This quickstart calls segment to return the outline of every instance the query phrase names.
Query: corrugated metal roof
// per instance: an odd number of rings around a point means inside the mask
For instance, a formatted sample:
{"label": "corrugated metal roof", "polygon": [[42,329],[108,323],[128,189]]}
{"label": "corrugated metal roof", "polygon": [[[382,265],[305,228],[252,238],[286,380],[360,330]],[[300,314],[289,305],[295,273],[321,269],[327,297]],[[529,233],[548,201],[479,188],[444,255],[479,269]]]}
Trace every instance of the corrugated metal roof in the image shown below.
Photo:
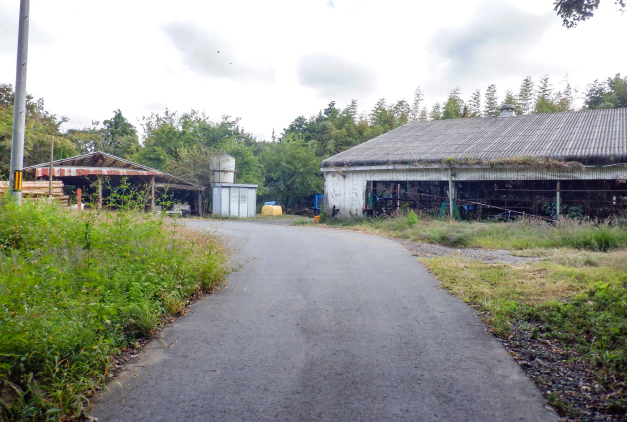
{"label": "corrugated metal roof", "polygon": [[[99,151],[94,152],[90,153],[68,158],[52,161],[53,167],[62,167],[66,166],[79,167],[99,167],[122,168],[149,171],[159,171],[148,167]],[[28,170],[37,168],[50,167],[50,162],[27,167],[23,170]]]}
{"label": "corrugated metal roof", "polygon": [[[118,157],[99,151],[58,160],[52,162],[53,168],[53,176],[58,177],[97,175],[121,176],[144,175],[151,175],[158,176],[169,182],[186,184],[199,190],[204,188],[197,184],[167,173]],[[45,170],[51,166],[49,162],[23,168],[25,172],[32,172],[38,177],[47,176],[49,171]],[[63,168],[63,173],[62,175],[59,168]]]}
{"label": "corrugated metal roof", "polygon": [[449,160],[467,160],[486,161],[508,158],[521,158],[525,157],[587,163],[606,163],[627,162],[627,108],[622,109],[594,110],[548,114],[527,115],[504,118],[499,117],[446,120],[410,123],[322,161],[322,167],[398,164],[431,163]]}

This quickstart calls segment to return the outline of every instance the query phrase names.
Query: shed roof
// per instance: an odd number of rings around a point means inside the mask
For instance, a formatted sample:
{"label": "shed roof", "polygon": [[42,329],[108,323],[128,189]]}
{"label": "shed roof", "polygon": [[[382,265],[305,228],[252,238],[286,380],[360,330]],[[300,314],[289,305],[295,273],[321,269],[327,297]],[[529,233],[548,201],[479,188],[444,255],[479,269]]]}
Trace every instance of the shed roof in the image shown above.
{"label": "shed roof", "polygon": [[[52,161],[53,175],[56,178],[90,176],[118,176],[122,177],[137,176],[154,176],[167,184],[172,184],[182,189],[201,190],[204,188],[194,183],[173,175],[118,157],[99,151],[63,159]],[[48,177],[50,164],[49,162],[23,168],[25,172],[34,173],[35,177]]]}
{"label": "shed roof", "polygon": [[451,160],[487,161],[511,158],[531,158],[581,162],[585,164],[627,162],[627,108],[620,109],[593,110],[548,114],[542,114],[507,117],[472,118],[409,123],[322,161],[321,167],[364,166],[394,164],[436,163]]}

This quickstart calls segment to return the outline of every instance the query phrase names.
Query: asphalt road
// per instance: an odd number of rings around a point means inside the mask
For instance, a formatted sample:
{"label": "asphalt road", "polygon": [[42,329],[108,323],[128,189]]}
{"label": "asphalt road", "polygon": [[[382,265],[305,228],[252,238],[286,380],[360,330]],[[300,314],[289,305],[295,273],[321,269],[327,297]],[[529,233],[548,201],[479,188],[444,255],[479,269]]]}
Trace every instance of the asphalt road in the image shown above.
{"label": "asphalt road", "polygon": [[408,250],[394,240],[338,230],[235,222],[212,223],[197,221],[187,223],[194,228],[215,230],[230,237],[236,262],[247,262],[228,278],[228,287],[194,304],[188,315],[165,329],[109,388],[111,392],[96,396],[91,414],[103,421],[408,421],[553,421],[558,419],[548,411],[538,390],[468,306],[446,293]]}

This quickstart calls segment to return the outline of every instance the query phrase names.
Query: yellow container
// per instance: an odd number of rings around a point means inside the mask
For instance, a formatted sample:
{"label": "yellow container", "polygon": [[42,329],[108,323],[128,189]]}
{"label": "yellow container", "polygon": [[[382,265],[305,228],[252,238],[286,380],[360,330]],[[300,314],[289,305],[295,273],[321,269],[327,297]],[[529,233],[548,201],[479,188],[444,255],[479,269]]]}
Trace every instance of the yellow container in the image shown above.
{"label": "yellow container", "polygon": [[274,205],[264,205],[261,210],[261,215],[275,215]]}
{"label": "yellow container", "polygon": [[282,208],[279,206],[268,205],[264,205],[261,210],[261,215],[277,216],[281,216],[282,214]]}

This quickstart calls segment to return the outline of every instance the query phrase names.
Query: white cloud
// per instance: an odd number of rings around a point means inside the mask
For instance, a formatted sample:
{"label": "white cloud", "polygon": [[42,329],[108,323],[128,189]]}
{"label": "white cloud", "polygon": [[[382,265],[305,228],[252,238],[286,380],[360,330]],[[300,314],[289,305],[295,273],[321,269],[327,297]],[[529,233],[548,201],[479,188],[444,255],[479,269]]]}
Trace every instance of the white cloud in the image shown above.
{"label": "white cloud", "polygon": [[[320,0],[299,1],[287,0],[213,2],[150,0],[111,0],[107,3],[78,0],[31,0],[31,34],[27,91],[45,99],[47,108],[53,113],[70,117],[67,128],[110,118],[119,107],[132,123],[139,124],[142,116],[168,108],[173,111],[205,110],[214,121],[224,114],[242,118],[242,126],[262,139],[269,139],[273,128],[279,132],[299,115],[311,116],[334,100],[344,107],[352,97],[358,100],[361,111],[368,111],[381,96],[390,102],[404,98],[411,101],[413,89],[421,84],[428,103],[442,101],[453,86],[460,85],[464,99],[474,90],[495,82],[502,92],[507,88],[516,89],[527,74],[537,80],[544,74],[550,74],[555,84],[568,72],[572,84],[584,84],[626,70],[619,43],[627,37],[627,17],[616,13],[610,2],[599,9],[594,18],[571,30],[563,29],[550,1],[499,2],[480,0],[453,0],[445,2],[420,2],[413,0]],[[19,1],[0,0],[0,83],[15,82],[15,55]]]}

